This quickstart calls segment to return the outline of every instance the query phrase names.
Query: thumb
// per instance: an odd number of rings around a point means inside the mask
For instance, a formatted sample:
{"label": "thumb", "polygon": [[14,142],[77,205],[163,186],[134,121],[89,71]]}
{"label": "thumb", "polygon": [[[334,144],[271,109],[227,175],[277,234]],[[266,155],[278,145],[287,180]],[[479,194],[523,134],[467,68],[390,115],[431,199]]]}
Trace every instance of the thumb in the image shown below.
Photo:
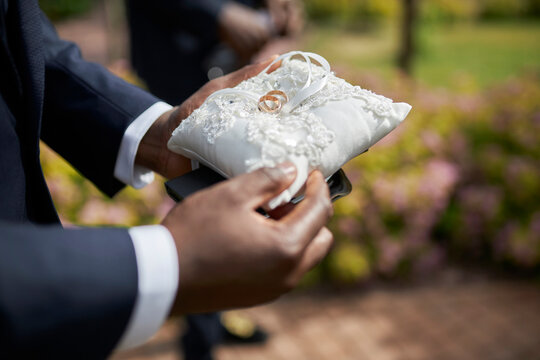
{"label": "thumb", "polygon": [[296,176],[296,168],[292,162],[285,162],[272,168],[268,167],[259,169],[253,172],[241,175],[231,180],[227,181],[227,186],[231,187],[227,193],[233,194],[236,202],[240,202],[244,206],[254,209],[264,204],[287,188],[294,180]]}
{"label": "thumb", "polygon": [[[269,58],[261,62],[245,66],[242,68],[225,76],[226,80],[233,86],[235,86],[241,82],[257,75],[273,62],[279,55],[274,55]],[[275,63],[269,71],[276,67]]]}

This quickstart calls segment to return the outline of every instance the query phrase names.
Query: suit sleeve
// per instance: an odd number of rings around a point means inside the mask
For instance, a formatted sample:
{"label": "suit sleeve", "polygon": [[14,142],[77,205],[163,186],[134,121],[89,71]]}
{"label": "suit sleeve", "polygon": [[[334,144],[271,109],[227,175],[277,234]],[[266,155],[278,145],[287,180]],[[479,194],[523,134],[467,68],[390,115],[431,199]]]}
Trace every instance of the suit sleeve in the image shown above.
{"label": "suit sleeve", "polygon": [[17,225],[0,222],[0,359],[47,358],[97,359],[106,357],[112,350],[124,332],[133,308],[137,292],[137,266],[133,245],[126,229],[63,229],[59,226],[47,227],[35,227],[28,225]]}
{"label": "suit sleeve", "polygon": [[59,39],[53,26],[43,14],[42,21],[45,61],[45,90],[41,136],[44,141],[74,166],[107,195],[112,196],[123,187],[122,183],[115,179],[114,174],[115,163],[122,138],[126,129],[135,118],[159,100],[146,92],[120,79],[98,64],[87,62],[81,58],[80,50],[75,44]]}

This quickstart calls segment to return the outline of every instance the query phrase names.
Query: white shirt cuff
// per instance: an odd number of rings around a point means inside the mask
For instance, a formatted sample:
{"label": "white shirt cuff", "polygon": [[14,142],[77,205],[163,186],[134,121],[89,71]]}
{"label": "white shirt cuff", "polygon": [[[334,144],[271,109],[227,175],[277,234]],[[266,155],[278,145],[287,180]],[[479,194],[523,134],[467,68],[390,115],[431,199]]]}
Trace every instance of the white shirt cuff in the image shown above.
{"label": "white shirt cuff", "polygon": [[121,350],[133,347],[142,344],[157,332],[167,318],[177,293],[179,270],[177,252],[173,237],[167,229],[160,225],[132,227],[128,230],[134,246],[137,264],[138,278],[138,293],[132,313],[126,329],[116,349]]}
{"label": "white shirt cuff", "polygon": [[127,128],[122,139],[115,166],[114,174],[117,179],[126,184],[138,189],[143,187],[150,183],[154,180],[154,173],[146,168],[135,164],[135,159],[140,142],[152,124],[164,113],[173,107],[165,102],[157,102],[151,106],[135,119]]}

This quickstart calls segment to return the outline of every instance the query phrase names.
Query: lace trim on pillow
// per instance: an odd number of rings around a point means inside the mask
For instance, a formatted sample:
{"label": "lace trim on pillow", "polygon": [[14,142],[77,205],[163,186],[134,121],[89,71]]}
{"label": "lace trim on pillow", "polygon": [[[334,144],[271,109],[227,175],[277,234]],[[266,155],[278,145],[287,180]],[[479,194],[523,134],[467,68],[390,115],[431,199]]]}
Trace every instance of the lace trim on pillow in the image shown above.
{"label": "lace trim on pillow", "polygon": [[[322,152],[335,139],[335,134],[326,128],[320,118],[311,113],[299,113],[281,117],[276,115],[257,116],[250,120],[247,127],[247,140],[253,144],[257,144],[261,146],[261,159],[249,159],[245,161],[249,172],[261,167],[270,166],[275,166],[276,164],[287,160],[289,155],[304,156],[309,160],[310,166],[315,167],[320,164]],[[304,132],[308,135],[302,140],[296,140],[287,135],[298,133],[299,132]]]}
{"label": "lace trim on pillow", "polygon": [[205,136],[209,144],[214,144],[216,139],[232,127],[237,117],[246,118],[254,115],[258,110],[255,104],[243,102],[230,95],[225,95],[213,99],[210,103],[205,102],[202,106],[192,112],[190,116],[182,121],[178,127],[173,131],[172,136],[184,132],[189,133],[195,128],[200,128]]}
{"label": "lace trim on pillow", "polygon": [[[306,156],[312,168],[318,166],[324,149],[334,140],[335,134],[325,127],[321,119],[308,110],[325,105],[330,101],[343,100],[351,98],[362,100],[363,109],[381,119],[392,115],[392,100],[363,89],[358,86],[354,86],[316,66],[312,66],[312,75],[314,80],[320,79],[326,74],[329,78],[327,84],[318,92],[305,100],[289,113],[270,114],[259,111],[256,102],[248,98],[232,94],[222,94],[208,100],[179,125],[172,136],[179,132],[190,132],[195,128],[200,127],[209,144],[214,144],[217,138],[232,128],[237,118],[248,119],[247,137],[248,142],[261,146],[261,159],[247,159],[246,164],[249,171],[266,166],[272,166],[287,159],[289,155]],[[242,82],[235,89],[251,92],[258,97],[272,90],[282,90],[291,98],[295,96],[297,91],[307,82],[307,63],[294,59],[284,60],[281,67],[270,74],[263,73]],[[297,141],[286,135],[304,130],[305,140]]]}

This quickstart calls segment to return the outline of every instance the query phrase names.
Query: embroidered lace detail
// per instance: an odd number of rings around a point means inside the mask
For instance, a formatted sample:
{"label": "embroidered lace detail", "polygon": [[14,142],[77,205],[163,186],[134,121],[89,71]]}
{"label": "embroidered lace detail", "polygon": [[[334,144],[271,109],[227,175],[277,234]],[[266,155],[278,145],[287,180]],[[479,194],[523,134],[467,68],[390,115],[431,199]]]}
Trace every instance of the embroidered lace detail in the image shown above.
{"label": "embroidered lace detail", "polygon": [[[324,126],[320,118],[311,113],[302,113],[298,114],[291,114],[281,117],[277,115],[266,114],[263,116],[257,116],[248,123],[247,130],[247,140],[252,143],[261,145],[261,159],[249,159],[245,161],[249,172],[261,167],[269,166],[273,166],[288,159],[288,155],[304,156],[309,160],[309,164],[313,167],[317,167],[320,163],[322,152],[335,139],[335,134]],[[298,140],[289,135],[303,132],[307,134],[306,139]]]}
{"label": "embroidered lace detail", "polygon": [[[249,171],[266,166],[272,166],[287,159],[291,155],[306,156],[312,167],[319,166],[322,152],[334,140],[335,134],[326,128],[321,119],[308,110],[322,106],[328,102],[353,98],[361,100],[363,108],[377,117],[384,118],[392,115],[392,100],[350,84],[317,66],[312,66],[312,82],[319,80],[325,75],[329,77],[326,85],[319,91],[302,102],[289,113],[282,112],[271,114],[259,111],[254,100],[239,94],[228,94],[218,95],[208,100],[179,125],[172,136],[179,132],[188,132],[200,127],[210,145],[214,143],[217,138],[232,128],[236,120],[242,118],[248,121],[246,140],[261,147],[261,159],[247,159],[246,164]],[[257,98],[272,90],[283,90],[291,100],[304,85],[308,76],[308,63],[295,59],[283,60],[282,66],[270,74],[264,73],[244,81],[234,88],[253,93]],[[306,133],[302,141],[287,135],[300,132]]]}
{"label": "embroidered lace detail", "polygon": [[237,117],[248,118],[259,112],[255,103],[242,100],[236,96],[228,95],[224,95],[212,100],[210,103],[204,104],[193,112],[189,117],[182,121],[178,128],[174,130],[172,135],[182,132],[191,132],[195,127],[200,127],[207,140],[210,144],[214,144],[216,139],[232,127]]}

